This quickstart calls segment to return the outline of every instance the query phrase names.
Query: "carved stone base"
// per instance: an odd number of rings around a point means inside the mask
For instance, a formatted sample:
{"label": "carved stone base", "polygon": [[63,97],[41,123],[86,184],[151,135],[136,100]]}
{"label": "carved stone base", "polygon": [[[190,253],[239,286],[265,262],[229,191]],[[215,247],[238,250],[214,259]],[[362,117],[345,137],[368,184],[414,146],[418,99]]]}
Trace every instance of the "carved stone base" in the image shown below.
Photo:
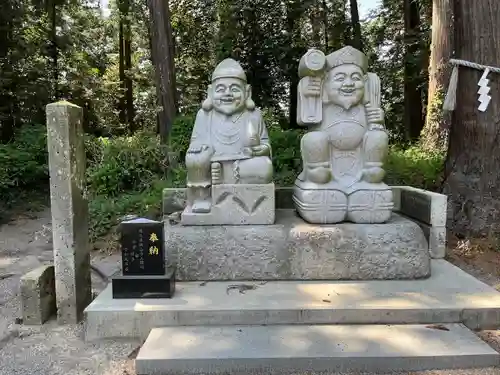
{"label": "carved stone base", "polygon": [[393,194],[391,188],[384,184],[373,184],[361,183],[358,188],[354,187],[345,192],[339,189],[332,188],[323,190],[317,189],[305,189],[301,186],[295,184],[293,198],[296,209],[300,216],[309,223],[318,224],[331,224],[349,221],[354,223],[365,224],[385,223],[390,219],[393,207]]}
{"label": "carved stone base", "polygon": [[393,207],[393,194],[391,188],[387,187],[387,190],[359,190],[354,192],[349,195],[348,199],[347,220],[356,223],[385,223],[390,219]]}
{"label": "carved stone base", "polygon": [[394,214],[386,224],[360,224],[344,223],[332,225],[308,224],[291,210],[276,210],[276,222],[272,225],[183,226],[166,221],[165,231],[167,265],[176,267],[177,280],[306,280],[349,279],[353,280],[384,279],[411,279],[424,278],[430,276],[430,258],[427,241],[421,228],[415,222]]}
{"label": "carved stone base", "polygon": [[211,192],[212,200],[211,212],[207,213],[193,213],[190,206],[186,207],[181,215],[181,224],[187,226],[214,225],[266,225],[273,224],[275,220],[275,186],[272,184],[232,184],[214,185]]}

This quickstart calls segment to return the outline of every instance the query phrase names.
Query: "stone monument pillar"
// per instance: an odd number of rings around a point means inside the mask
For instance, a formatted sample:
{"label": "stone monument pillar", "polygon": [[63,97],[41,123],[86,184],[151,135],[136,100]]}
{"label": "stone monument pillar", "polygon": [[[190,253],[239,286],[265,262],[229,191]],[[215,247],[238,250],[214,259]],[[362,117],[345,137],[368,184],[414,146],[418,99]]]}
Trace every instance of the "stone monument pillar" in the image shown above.
{"label": "stone monument pillar", "polygon": [[91,297],[90,250],[88,236],[88,206],[85,194],[85,175],[86,161],[81,108],[68,102],[59,102],[47,105],[46,111],[48,135],[47,139],[49,158],[50,186],[55,279],[58,322],[62,324],[74,324],[81,320],[84,308],[90,303]]}
{"label": "stone monument pillar", "polygon": [[361,52],[352,47],[347,46],[326,56],[321,51],[313,49],[307,52],[302,58],[299,65],[299,75],[301,79],[298,86],[298,124],[310,127],[310,131],[301,139],[301,152],[303,164],[303,170],[296,180],[293,199],[298,213],[308,222],[318,224],[327,224],[349,221],[356,223],[384,223],[390,219],[393,206],[393,192],[383,181],[385,174],[383,162],[388,150],[388,136],[384,126],[384,115],[380,101],[380,80],[376,74],[368,72],[368,58]]}
{"label": "stone monument pillar", "polygon": [[187,205],[181,216],[181,224],[186,225],[232,225],[255,224],[273,224],[275,219],[274,186],[272,182],[273,170],[271,158],[271,147],[266,127],[260,110],[256,108],[251,96],[251,87],[247,84],[246,75],[239,63],[232,59],[225,59],[214,70],[211,83],[208,87],[206,99],[197,115],[186,159],[187,175]]}

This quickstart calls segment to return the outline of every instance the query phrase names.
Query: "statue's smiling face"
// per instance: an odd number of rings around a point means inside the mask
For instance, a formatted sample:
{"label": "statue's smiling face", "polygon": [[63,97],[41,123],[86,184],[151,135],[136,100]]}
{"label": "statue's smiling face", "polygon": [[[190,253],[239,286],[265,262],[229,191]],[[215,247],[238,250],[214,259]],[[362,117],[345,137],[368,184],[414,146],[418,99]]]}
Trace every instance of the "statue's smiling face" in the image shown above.
{"label": "statue's smiling face", "polygon": [[329,72],[328,81],[328,98],[334,103],[341,106],[345,109],[348,109],[362,102],[364,94],[365,76],[359,66],[352,64],[346,64],[334,68]]}
{"label": "statue's smiling face", "polygon": [[219,78],[214,81],[212,85],[212,96],[214,109],[229,116],[242,111],[245,105],[246,95],[246,86],[244,82],[236,78]]}

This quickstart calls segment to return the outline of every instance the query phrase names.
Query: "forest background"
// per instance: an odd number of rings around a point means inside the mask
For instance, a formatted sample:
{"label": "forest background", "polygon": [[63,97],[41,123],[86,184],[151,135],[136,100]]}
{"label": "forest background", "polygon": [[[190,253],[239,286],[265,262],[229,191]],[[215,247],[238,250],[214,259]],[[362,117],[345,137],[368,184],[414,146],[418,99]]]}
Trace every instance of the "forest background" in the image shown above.
{"label": "forest background", "polygon": [[[381,77],[386,126],[392,139],[386,167],[388,184],[413,186],[451,194],[452,208],[450,228],[458,235],[492,236],[500,227],[500,219],[476,212],[481,220],[473,220],[472,214],[452,209],[470,201],[473,206],[486,195],[496,202],[492,187],[474,190],[475,196],[463,197],[449,180],[459,166],[469,163],[454,158],[450,133],[452,118],[441,109],[450,71],[447,62],[452,50],[452,0],[304,0],[108,0],[1,0],[0,5],[0,195],[4,214],[26,202],[43,202],[48,196],[48,176],[45,119],[45,107],[48,103],[64,99],[83,107],[88,164],[87,177],[91,219],[91,239],[96,247],[125,213],[157,217],[161,214],[161,192],[164,187],[181,186],[186,182],[183,162],[196,112],[205,96],[210,75],[217,63],[225,57],[233,57],[240,61],[253,88],[253,98],[265,115],[273,147],[276,184],[290,187],[301,167],[299,141],[304,132],[295,122],[299,58],[311,47],[331,51],[349,44],[367,53],[372,71]],[[167,79],[154,72],[160,55],[168,68]],[[500,178],[500,169],[488,165],[488,183]],[[168,84],[166,98],[159,89],[166,80]],[[168,43],[158,43],[159,31]],[[377,5],[367,13],[367,5]]]}

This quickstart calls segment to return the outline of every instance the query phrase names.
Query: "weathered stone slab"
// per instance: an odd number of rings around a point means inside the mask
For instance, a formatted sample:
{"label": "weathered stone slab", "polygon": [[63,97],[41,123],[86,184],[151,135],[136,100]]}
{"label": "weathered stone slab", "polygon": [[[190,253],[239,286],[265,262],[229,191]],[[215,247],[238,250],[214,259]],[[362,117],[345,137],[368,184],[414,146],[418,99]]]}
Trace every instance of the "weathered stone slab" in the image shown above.
{"label": "weathered stone slab", "polygon": [[57,295],[58,321],[62,323],[77,323],[83,316],[83,310],[91,300],[90,247],[88,237],[88,205],[85,193],[85,173],[86,161],[82,120],[83,113],[81,108],[67,102],[60,102],[47,105],[46,112],[47,118],[50,183],[53,240],[55,271],[55,279]]}
{"label": "weathered stone slab", "polygon": [[416,223],[420,225],[429,244],[429,251],[431,258],[436,259],[441,259],[445,257],[446,253],[446,234],[447,232],[446,227],[442,226],[435,227],[421,223]]}
{"label": "weathered stone slab", "polygon": [[139,299],[119,300],[113,299],[111,284],[86,308],[85,338],[89,340],[122,337],[145,339],[152,328],[163,326],[310,324],[405,324],[464,323],[471,329],[498,329],[500,325],[500,292],[478,280],[445,260],[432,260],[431,278],[416,280],[318,281],[293,281],[243,282],[256,287],[242,294],[235,290],[227,290],[230,286],[239,284],[233,281],[200,283],[196,282],[178,282],[175,288],[180,292],[171,299]]}
{"label": "weathered stone slab", "polygon": [[399,189],[399,207],[398,211],[407,216],[418,220],[423,223],[435,226],[446,226],[447,210],[447,196],[445,195],[429,191],[406,186],[399,186],[392,189]]}
{"label": "weathered stone slab", "polygon": [[243,280],[262,279],[266,280],[319,279],[405,279],[424,278],[430,276],[430,258],[428,252],[428,244],[420,227],[412,221],[395,214],[389,222],[384,224],[357,224],[345,223],[333,225],[316,225],[307,223],[297,216],[293,210],[277,210],[276,224],[261,226],[209,226],[191,227],[166,223],[166,238],[167,262],[177,267],[177,279],[182,280]]}
{"label": "weathered stone slab", "polygon": [[224,184],[212,186],[212,200],[213,204],[209,213],[195,213],[190,210],[190,207],[186,207],[181,216],[181,225],[192,226],[217,225],[260,225],[273,224],[275,219],[275,199],[274,184]]}
{"label": "weathered stone slab", "polygon": [[361,372],[380,373],[394,372],[403,373],[426,370],[496,366],[500,363],[500,355],[463,325],[449,324],[444,330],[430,329],[424,325],[328,325],[231,326],[213,327],[163,327],[153,329],[137,355],[136,370],[138,375],[189,374],[254,374],[300,374],[357,373]]}
{"label": "weathered stone slab", "polygon": [[50,265],[44,265],[24,275],[20,281],[20,293],[22,308],[23,323],[27,325],[40,325],[46,322],[50,317],[56,313],[56,299],[54,266]]}

